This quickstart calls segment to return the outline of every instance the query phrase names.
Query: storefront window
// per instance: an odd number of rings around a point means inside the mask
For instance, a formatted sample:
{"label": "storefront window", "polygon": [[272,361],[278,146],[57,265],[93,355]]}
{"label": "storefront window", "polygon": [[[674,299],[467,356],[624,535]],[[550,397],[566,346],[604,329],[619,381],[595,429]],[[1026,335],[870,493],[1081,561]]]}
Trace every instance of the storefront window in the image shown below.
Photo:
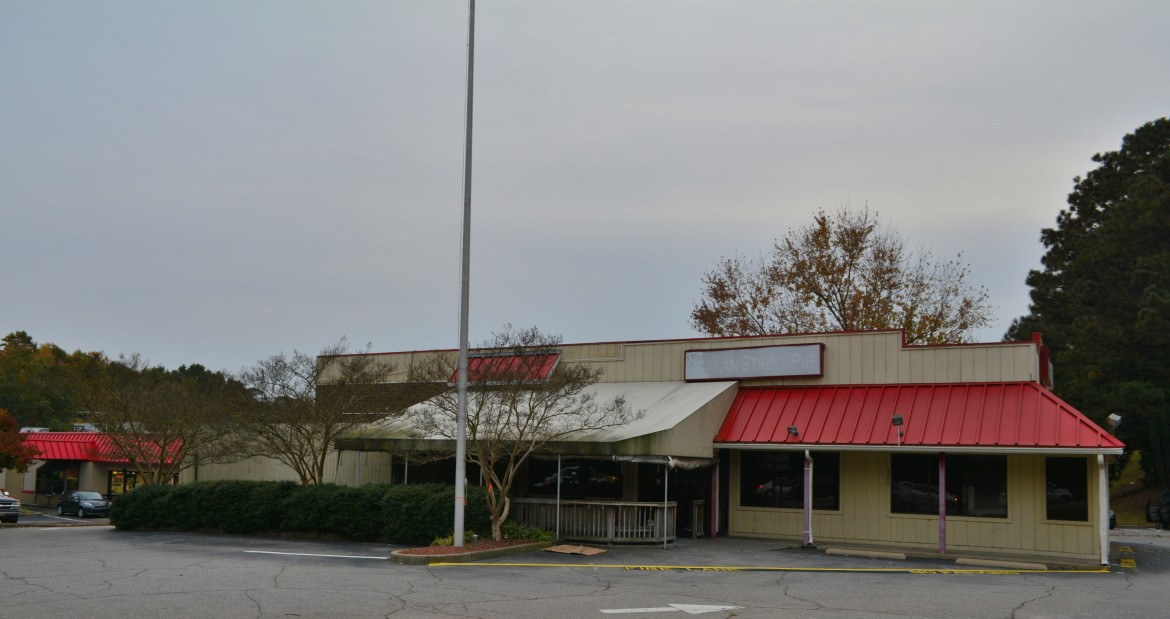
{"label": "storefront window", "polygon": [[[622,498],[624,482],[621,464],[617,462],[596,460],[562,460],[560,471],[560,497],[567,500],[597,499],[602,500],[618,500]],[[529,493],[534,496],[557,496],[557,462],[548,460],[532,460],[529,469]]]}
{"label": "storefront window", "polygon": [[144,485],[144,481],[139,478],[136,471],[124,470],[110,471],[108,475],[108,485],[107,494],[111,497],[129,492],[139,486]]}
{"label": "storefront window", "polygon": [[[746,507],[761,507],[803,509],[804,501],[804,453],[792,451],[744,451],[740,459],[740,505]],[[839,454],[834,452],[819,452],[814,455],[813,480],[813,509],[839,510],[839,481],[840,473]]]}
{"label": "storefront window", "polygon": [[1088,503],[1088,473],[1085,459],[1076,457],[1047,457],[1046,462],[1046,519],[1053,520],[1087,522],[1089,510]]}
{"label": "storefront window", "polygon": [[[1005,456],[962,455],[947,455],[945,501],[947,515],[983,517],[1007,517],[1007,464]],[[891,512],[910,514],[939,514],[939,456],[934,454],[928,455],[894,454],[891,458]]]}
{"label": "storefront window", "polygon": [[65,491],[78,489],[78,466],[74,464],[68,464],[56,461],[49,461],[36,470],[36,494],[51,496],[62,495]]}

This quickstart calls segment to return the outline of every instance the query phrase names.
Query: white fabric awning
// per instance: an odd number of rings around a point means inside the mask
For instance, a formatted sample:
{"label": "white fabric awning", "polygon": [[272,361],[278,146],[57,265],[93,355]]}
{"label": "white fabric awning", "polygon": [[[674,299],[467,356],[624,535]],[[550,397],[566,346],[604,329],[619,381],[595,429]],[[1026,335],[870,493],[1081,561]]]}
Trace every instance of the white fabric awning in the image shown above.
{"label": "white fabric awning", "polygon": [[[666,382],[632,382],[598,383],[591,388],[598,403],[606,403],[620,397],[631,411],[642,413],[641,417],[622,426],[594,432],[580,433],[568,439],[547,444],[546,451],[571,455],[652,455],[707,458],[713,454],[712,441],[735,396],[737,383],[733,381],[690,383],[670,381]],[[375,449],[381,441],[383,449],[424,451],[430,443],[435,450],[442,450],[450,440],[440,437],[412,437],[411,425],[401,419],[388,419],[357,431],[340,440],[338,446],[342,449]],[[425,401],[415,406],[428,406]]]}

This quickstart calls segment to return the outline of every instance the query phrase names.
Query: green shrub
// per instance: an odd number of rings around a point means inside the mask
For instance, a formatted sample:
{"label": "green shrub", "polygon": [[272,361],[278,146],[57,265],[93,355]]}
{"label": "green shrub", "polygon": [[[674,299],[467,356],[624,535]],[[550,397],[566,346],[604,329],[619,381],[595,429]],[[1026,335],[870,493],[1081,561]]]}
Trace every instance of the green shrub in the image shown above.
{"label": "green shrub", "polygon": [[[440,484],[425,484],[410,486],[393,486],[388,489],[383,500],[384,527],[382,531],[382,539],[391,542],[422,545],[451,532],[454,514],[454,487]],[[484,489],[475,486],[466,488],[466,505],[464,509],[464,530],[491,530]]]}
{"label": "green shrub", "polygon": [[[229,533],[269,533],[288,532],[335,535],[350,539],[422,545],[451,532],[454,512],[454,487],[436,484],[404,486],[374,485],[355,487],[333,485],[301,486],[291,482],[215,481],[166,486],[143,486],[116,499],[110,521],[119,529],[207,530]],[[464,531],[491,531],[484,488],[467,487]]]}
{"label": "green shrub", "polygon": [[[452,532],[445,535],[437,537],[429,544],[432,546],[452,546],[454,543],[454,533]],[[465,530],[464,533],[464,540],[472,543],[478,540],[478,534],[473,531]]]}
{"label": "green shrub", "polygon": [[161,512],[156,515],[154,528],[185,530],[204,529],[201,501],[203,490],[210,482],[197,482],[197,483],[177,485],[159,502],[159,508]]}
{"label": "green shrub", "polygon": [[502,527],[501,533],[505,539],[525,540],[534,541],[556,541],[556,533],[547,530],[510,521],[505,521]]}
{"label": "green shrub", "polygon": [[140,487],[130,492],[115,497],[110,514],[110,521],[115,527],[126,530],[158,528],[163,512],[162,505],[174,487],[158,485],[150,485]]}
{"label": "green shrub", "polygon": [[301,487],[283,499],[280,531],[336,534],[347,538],[370,541],[379,539],[383,529],[382,505],[383,497],[392,486],[370,484],[358,488],[327,484],[323,485]]}
{"label": "green shrub", "polygon": [[201,495],[199,508],[201,527],[235,534],[268,532],[278,530],[282,516],[282,504],[286,497],[296,492],[300,486],[292,482],[219,481],[211,482],[199,489]]}

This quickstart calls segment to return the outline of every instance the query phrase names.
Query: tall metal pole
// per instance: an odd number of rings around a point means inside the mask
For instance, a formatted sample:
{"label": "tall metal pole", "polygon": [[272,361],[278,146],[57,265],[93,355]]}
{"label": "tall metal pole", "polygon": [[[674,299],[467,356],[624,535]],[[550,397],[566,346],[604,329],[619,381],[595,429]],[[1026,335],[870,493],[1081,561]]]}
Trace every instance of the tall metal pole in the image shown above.
{"label": "tall metal pole", "polygon": [[459,330],[460,350],[459,357],[456,453],[455,458],[456,466],[453,544],[457,547],[464,546],[464,510],[466,502],[466,445],[468,364],[470,236],[472,169],[473,70],[474,56],[474,34],[475,0],[469,0],[466,123],[463,228],[462,232],[460,326]]}

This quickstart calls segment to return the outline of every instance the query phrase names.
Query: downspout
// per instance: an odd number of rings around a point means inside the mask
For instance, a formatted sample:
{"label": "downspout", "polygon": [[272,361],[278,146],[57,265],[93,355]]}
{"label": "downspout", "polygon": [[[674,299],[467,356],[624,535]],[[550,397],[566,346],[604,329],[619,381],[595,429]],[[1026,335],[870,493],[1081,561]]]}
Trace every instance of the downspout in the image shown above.
{"label": "downspout", "polygon": [[939,472],[938,495],[939,525],[939,554],[946,554],[946,509],[947,505],[946,498],[946,454],[940,451],[938,460]]}
{"label": "downspout", "polygon": [[1101,565],[1108,565],[1109,561],[1109,507],[1108,472],[1104,454],[1098,454],[1097,458],[1098,474],[1098,493],[1099,497],[1098,504],[1099,511],[1098,520],[1100,551],[1100,559]]}
{"label": "downspout", "polygon": [[804,456],[804,486],[803,509],[803,546],[810,549],[813,545],[812,519],[811,516],[813,497],[813,461],[810,451],[806,449]]}

